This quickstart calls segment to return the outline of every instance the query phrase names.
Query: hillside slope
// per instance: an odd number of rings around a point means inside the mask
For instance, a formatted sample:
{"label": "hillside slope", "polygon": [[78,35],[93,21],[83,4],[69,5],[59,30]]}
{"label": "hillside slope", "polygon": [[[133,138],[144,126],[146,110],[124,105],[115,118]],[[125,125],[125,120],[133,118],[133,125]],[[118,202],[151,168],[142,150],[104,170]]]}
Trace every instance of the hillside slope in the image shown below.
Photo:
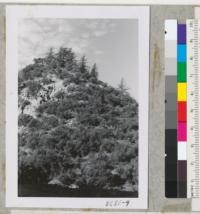
{"label": "hillside slope", "polygon": [[19,98],[18,109],[19,115],[18,119],[19,129],[18,137],[19,141],[19,151],[18,155],[19,161],[19,184],[55,184],[71,188],[85,188],[110,189],[124,191],[137,191],[138,185],[138,103],[130,96],[122,82],[117,89],[99,80],[96,64],[91,69],[87,65],[85,56],[78,60],[71,49],[66,48],[62,48],[55,54],[51,49],[46,57],[35,59],[33,64],[27,66],[19,72],[18,87]]}

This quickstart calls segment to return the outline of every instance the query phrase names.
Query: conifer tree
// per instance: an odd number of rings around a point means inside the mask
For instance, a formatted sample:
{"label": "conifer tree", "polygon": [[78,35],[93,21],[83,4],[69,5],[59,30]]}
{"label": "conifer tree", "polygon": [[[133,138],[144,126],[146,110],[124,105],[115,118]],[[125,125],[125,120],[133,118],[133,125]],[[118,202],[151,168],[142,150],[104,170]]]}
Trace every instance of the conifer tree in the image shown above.
{"label": "conifer tree", "polygon": [[124,78],[121,78],[120,85],[119,83],[118,88],[122,93],[123,94],[127,93],[127,92],[129,89],[126,85]]}
{"label": "conifer tree", "polygon": [[95,63],[92,68],[91,71],[92,78],[93,76],[96,80],[98,77],[98,73],[96,63]]}
{"label": "conifer tree", "polygon": [[83,73],[87,72],[87,61],[85,56],[82,56],[82,57],[80,61],[80,72]]}

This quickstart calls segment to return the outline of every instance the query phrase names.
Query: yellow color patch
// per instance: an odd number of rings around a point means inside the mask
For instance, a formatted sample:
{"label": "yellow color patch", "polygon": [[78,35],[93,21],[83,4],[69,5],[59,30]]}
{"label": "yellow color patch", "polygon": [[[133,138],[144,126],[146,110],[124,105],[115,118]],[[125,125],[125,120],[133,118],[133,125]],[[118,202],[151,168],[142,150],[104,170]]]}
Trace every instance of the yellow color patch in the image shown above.
{"label": "yellow color patch", "polygon": [[178,83],[178,87],[177,85],[178,89],[177,88],[178,92],[178,96],[177,94],[178,98],[178,101],[187,101],[187,84],[185,83]]}

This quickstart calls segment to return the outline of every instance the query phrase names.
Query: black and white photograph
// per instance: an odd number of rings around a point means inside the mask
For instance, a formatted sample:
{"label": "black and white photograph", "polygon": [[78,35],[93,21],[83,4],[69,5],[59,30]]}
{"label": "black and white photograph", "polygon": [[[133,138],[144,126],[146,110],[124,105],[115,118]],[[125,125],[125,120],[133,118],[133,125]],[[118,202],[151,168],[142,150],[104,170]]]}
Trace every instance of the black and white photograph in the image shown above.
{"label": "black and white photograph", "polygon": [[18,90],[18,196],[89,197],[138,197],[138,115],[137,86],[138,80],[137,47],[138,42],[137,33],[137,20],[102,20],[94,19],[90,20],[80,19],[23,19],[19,27],[19,59]]}
{"label": "black and white photograph", "polygon": [[7,126],[7,144],[6,148],[7,160],[7,206],[36,207],[81,208],[145,208],[147,204],[148,154],[148,46],[149,20],[149,7],[88,6],[7,6],[7,34],[8,38],[6,46],[7,52],[7,104],[6,114]]}

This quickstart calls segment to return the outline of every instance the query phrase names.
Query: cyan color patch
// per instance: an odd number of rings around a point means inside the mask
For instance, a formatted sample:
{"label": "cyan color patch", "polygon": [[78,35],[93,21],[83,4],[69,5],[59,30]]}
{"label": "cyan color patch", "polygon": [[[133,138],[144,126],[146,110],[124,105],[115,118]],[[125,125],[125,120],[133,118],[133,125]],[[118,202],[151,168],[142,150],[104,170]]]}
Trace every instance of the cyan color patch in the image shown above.
{"label": "cyan color patch", "polygon": [[179,44],[177,48],[177,52],[179,52],[177,54],[178,62],[186,62],[186,45],[184,44]]}

